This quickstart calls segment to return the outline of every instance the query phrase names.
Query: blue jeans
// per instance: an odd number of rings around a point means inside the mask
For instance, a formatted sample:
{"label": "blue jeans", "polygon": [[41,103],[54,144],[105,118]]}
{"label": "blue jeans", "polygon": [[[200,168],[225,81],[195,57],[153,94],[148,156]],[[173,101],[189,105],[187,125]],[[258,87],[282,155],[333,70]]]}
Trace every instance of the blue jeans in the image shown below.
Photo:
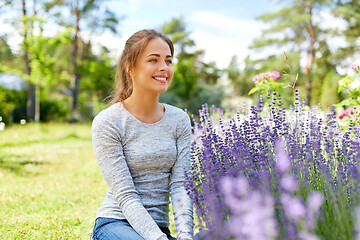
{"label": "blue jeans", "polygon": [[[91,237],[91,240],[144,240],[130,225],[127,220],[108,218],[98,218],[95,223]],[[159,227],[167,236],[169,240],[177,240],[171,236],[168,228]]]}

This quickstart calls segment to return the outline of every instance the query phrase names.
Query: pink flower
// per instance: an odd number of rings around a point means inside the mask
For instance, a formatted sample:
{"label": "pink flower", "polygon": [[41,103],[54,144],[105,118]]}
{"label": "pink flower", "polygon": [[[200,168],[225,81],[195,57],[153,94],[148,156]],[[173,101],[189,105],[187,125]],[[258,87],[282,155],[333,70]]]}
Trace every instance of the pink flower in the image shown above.
{"label": "pink flower", "polygon": [[256,85],[259,81],[264,82],[265,82],[265,81],[273,79],[274,80],[279,80],[280,78],[280,73],[276,71],[271,71],[263,73],[262,73],[258,75],[256,75],[253,77],[253,81],[255,82]]}
{"label": "pink flower", "polygon": [[353,70],[355,70],[357,67],[357,65],[355,64],[353,64],[349,67]]}
{"label": "pink flower", "polygon": [[280,78],[280,73],[276,71],[270,71],[269,73],[272,77],[274,80],[279,80]]}
{"label": "pink flower", "polygon": [[253,80],[255,83],[256,84],[257,83],[259,79],[259,75],[255,75],[253,78]]}
{"label": "pink flower", "polygon": [[347,109],[338,116],[339,119],[343,119],[345,117],[350,117],[354,114],[354,110],[353,108],[349,108]]}
{"label": "pink flower", "polygon": [[271,75],[267,72],[262,74],[265,80],[269,80],[268,79]]}

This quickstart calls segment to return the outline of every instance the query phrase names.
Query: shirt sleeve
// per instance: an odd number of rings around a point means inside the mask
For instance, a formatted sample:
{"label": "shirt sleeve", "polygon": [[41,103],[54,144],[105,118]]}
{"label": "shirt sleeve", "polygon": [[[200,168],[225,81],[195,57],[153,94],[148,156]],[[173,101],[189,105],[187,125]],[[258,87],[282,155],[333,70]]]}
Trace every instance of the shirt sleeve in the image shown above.
{"label": "shirt sleeve", "polygon": [[185,171],[189,171],[191,163],[190,160],[190,147],[191,129],[190,118],[186,114],[182,122],[181,120],[177,130],[177,158],[172,170],[170,185],[170,194],[172,201],[174,216],[177,233],[177,239],[193,239],[193,209],[192,202],[186,191],[185,186]]}
{"label": "shirt sleeve", "polygon": [[92,129],[92,141],[95,154],[98,164],[106,182],[118,203],[120,208],[126,219],[134,229],[142,237],[146,240],[167,240],[166,236],[160,229],[143,205],[137,192],[129,169],[124,156],[121,140],[121,131],[114,123],[103,117],[96,117],[93,122]]}

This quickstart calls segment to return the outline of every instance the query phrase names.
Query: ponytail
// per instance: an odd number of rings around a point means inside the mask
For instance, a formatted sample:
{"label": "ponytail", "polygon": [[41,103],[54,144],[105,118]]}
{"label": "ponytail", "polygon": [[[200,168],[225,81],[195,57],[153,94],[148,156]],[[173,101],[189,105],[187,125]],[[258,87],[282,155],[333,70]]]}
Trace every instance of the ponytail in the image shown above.
{"label": "ponytail", "polygon": [[124,50],[119,60],[117,67],[115,78],[115,91],[113,95],[111,103],[114,103],[123,101],[128,98],[132,94],[133,88],[133,83],[131,77],[128,72],[125,65],[126,61],[126,54]]}

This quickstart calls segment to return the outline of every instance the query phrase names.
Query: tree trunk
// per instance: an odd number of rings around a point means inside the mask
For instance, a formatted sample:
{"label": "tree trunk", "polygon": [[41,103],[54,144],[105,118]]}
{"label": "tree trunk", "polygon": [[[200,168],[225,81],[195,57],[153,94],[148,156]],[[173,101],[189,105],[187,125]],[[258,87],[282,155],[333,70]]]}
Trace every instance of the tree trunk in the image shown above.
{"label": "tree trunk", "polygon": [[304,72],[306,76],[306,81],[305,85],[307,100],[307,105],[310,106],[311,102],[311,86],[312,88],[311,79],[311,72],[314,61],[315,47],[316,38],[314,28],[312,24],[312,3],[309,7],[309,13],[310,19],[308,24],[306,28],[309,34],[310,39],[310,43],[309,48],[307,52],[307,64],[306,64]]}
{"label": "tree trunk", "polygon": [[77,60],[78,52],[78,39],[79,39],[78,35],[80,31],[79,24],[80,18],[78,6],[78,1],[76,1],[76,4],[74,10],[75,10],[76,20],[76,29],[72,45],[72,57],[71,61],[73,70],[74,71],[73,73],[71,85],[72,89],[72,96],[73,100],[72,105],[72,112],[76,111],[77,109],[78,101],[78,89],[80,76],[78,72]]}
{"label": "tree trunk", "polygon": [[[37,124],[40,120],[40,84],[37,80],[37,82],[35,86],[35,105],[34,120]],[[36,0],[33,0],[33,13],[35,17],[37,14],[36,8],[37,2]]]}
{"label": "tree trunk", "polygon": [[[27,85],[27,106],[26,110],[28,120],[34,120],[35,116],[35,89],[34,85],[30,82],[28,82]],[[31,69],[29,64],[30,64],[28,52],[28,44],[27,33],[28,29],[26,20],[23,24],[24,28],[24,70],[26,75],[30,75],[31,73]],[[27,15],[26,8],[26,4],[25,0],[22,0],[22,4],[23,16],[26,17]]]}

